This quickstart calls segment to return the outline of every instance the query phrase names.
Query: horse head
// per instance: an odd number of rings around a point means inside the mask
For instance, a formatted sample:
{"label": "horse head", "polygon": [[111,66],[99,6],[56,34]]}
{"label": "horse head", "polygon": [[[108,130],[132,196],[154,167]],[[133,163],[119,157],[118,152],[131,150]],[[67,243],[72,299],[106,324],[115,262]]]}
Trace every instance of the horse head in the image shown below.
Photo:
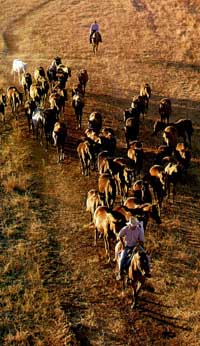
{"label": "horse head", "polygon": [[5,93],[3,92],[0,97],[0,103],[1,103],[5,106],[6,106],[7,98]]}
{"label": "horse head", "polygon": [[146,203],[141,206],[144,212],[147,216],[152,218],[156,223],[157,224],[161,224],[160,212],[159,208],[157,204]]}
{"label": "horse head", "polygon": [[134,255],[132,259],[133,262],[134,260],[134,270],[138,271],[144,276],[148,274],[150,269],[149,268],[149,262],[147,254],[143,248],[142,246],[138,245],[136,249],[136,253]]}

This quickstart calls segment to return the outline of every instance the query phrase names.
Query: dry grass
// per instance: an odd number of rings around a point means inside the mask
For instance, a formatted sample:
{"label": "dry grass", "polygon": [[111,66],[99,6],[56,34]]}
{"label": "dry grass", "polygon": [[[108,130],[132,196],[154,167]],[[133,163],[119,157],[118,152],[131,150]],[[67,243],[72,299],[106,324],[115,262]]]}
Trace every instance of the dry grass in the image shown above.
{"label": "dry grass", "polygon": [[[198,16],[200,8],[198,1],[143,1],[113,0],[109,2],[103,0],[97,4],[91,1],[57,1],[35,0],[30,2],[16,1],[13,8],[13,1],[0,1],[4,11],[0,16],[1,37],[0,42],[0,87],[5,89],[15,83],[10,73],[12,60],[18,57],[27,62],[30,73],[40,64],[46,69],[54,55],[59,55],[72,69],[72,76],[68,83],[69,97],[64,116],[69,128],[69,140],[66,151],[66,159],[64,165],[58,165],[53,147],[47,153],[28,132],[22,109],[17,122],[11,117],[9,105],[6,111],[6,125],[0,129],[1,142],[0,151],[0,195],[1,199],[0,268],[1,279],[0,294],[1,299],[0,342],[3,346],[60,346],[68,345],[117,346],[132,345],[159,346],[200,345],[199,310],[200,291],[199,286],[199,172],[199,129],[200,125],[199,106],[199,64],[200,58],[198,46],[199,29]],[[120,285],[115,282],[114,267],[106,266],[103,242],[99,240],[97,249],[93,247],[93,230],[88,226],[89,216],[85,210],[86,191],[97,186],[97,175],[94,171],[89,179],[81,176],[78,161],[74,150],[87,125],[87,117],[94,109],[102,112],[104,125],[113,127],[117,136],[119,154],[125,153],[122,111],[130,105],[132,97],[138,93],[142,81],[150,82],[153,91],[149,112],[141,127],[141,135],[147,157],[145,169],[149,167],[153,154],[161,141],[161,137],[151,138],[153,121],[158,117],[158,104],[161,97],[171,97],[173,109],[172,121],[181,117],[191,118],[194,124],[193,157],[186,184],[178,186],[178,195],[175,204],[165,201],[162,213],[162,225],[158,226],[151,222],[146,230],[146,245],[151,257],[153,277],[141,293],[139,309],[130,312],[130,290],[122,294]],[[70,89],[76,80],[76,73],[81,68],[87,68],[89,76],[87,88],[82,131],[75,131],[75,123],[71,106]],[[87,41],[89,25],[96,17],[101,25],[103,42],[95,58]]]}

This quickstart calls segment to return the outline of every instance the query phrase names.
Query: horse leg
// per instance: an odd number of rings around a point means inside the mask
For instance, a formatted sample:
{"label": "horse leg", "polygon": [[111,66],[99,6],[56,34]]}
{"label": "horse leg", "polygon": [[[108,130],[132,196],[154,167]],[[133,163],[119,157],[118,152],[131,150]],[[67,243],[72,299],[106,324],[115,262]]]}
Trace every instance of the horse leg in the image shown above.
{"label": "horse leg", "polygon": [[12,97],[10,101],[10,102],[12,114],[14,115],[14,101]]}
{"label": "horse leg", "polygon": [[58,160],[57,163],[60,163],[61,159],[60,158],[60,149],[58,144],[57,149]]}
{"label": "horse leg", "polygon": [[85,168],[84,161],[81,155],[80,160],[80,167],[82,175],[85,175]]}
{"label": "horse leg", "polygon": [[169,123],[169,116],[168,114],[166,120],[167,118],[167,126]]}
{"label": "horse leg", "polygon": [[79,129],[81,129],[81,124],[82,126],[81,122],[82,124],[82,111],[80,111],[79,114]]}
{"label": "horse leg", "polygon": [[142,282],[140,281],[138,281],[136,287],[136,299],[138,297],[139,291],[140,291],[142,286]]}
{"label": "horse leg", "polygon": [[5,110],[3,110],[2,115],[2,121],[5,126]]}
{"label": "horse leg", "polygon": [[136,305],[136,284],[132,282],[132,291],[133,289],[132,294],[132,300],[131,309],[134,309]]}
{"label": "horse leg", "polygon": [[188,140],[190,148],[192,147],[192,141],[191,134],[188,134],[187,138],[188,136]]}
{"label": "horse leg", "polygon": [[145,277],[142,276],[138,281],[132,284],[133,290],[133,299],[131,307],[132,309],[135,308],[138,303],[138,296],[141,289],[145,281]]}
{"label": "horse leg", "polygon": [[65,158],[64,145],[64,143],[61,147],[61,153],[63,162]]}
{"label": "horse leg", "polygon": [[175,202],[176,192],[176,185],[177,184],[173,183],[172,191],[173,197],[173,204]]}
{"label": "horse leg", "polygon": [[85,175],[89,176],[90,174],[90,160],[88,159],[86,163],[86,170],[87,174]]}
{"label": "horse leg", "polygon": [[111,260],[110,257],[110,245],[108,237],[108,234],[106,237],[104,234],[104,241],[106,254],[108,258],[107,263],[109,264]]}
{"label": "horse leg", "polygon": [[80,127],[80,123],[79,116],[80,118],[79,112],[80,111],[76,110],[76,123],[77,121],[76,129],[79,129]]}
{"label": "horse leg", "polygon": [[97,244],[97,238],[98,230],[95,226],[94,237],[94,246],[98,245]]}

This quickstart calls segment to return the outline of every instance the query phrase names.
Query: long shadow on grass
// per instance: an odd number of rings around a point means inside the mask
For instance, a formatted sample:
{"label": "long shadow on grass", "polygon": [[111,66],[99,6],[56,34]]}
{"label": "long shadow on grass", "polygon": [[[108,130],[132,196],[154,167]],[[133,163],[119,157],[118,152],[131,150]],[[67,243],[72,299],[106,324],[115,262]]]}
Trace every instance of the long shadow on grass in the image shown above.
{"label": "long shadow on grass", "polygon": [[[153,303],[152,301],[148,301],[141,297],[140,299],[140,303],[139,308],[138,308],[140,312],[143,312],[143,314],[156,321],[179,330],[190,331],[192,329],[185,324],[189,321],[186,320],[170,316],[168,316],[164,314],[153,310],[153,308],[147,307],[146,303],[150,304],[154,304]],[[145,301],[145,305],[140,304]],[[179,324],[177,323],[181,323],[181,325]]]}
{"label": "long shadow on grass", "polygon": [[[187,99],[179,99],[171,97],[172,107],[172,116],[177,118],[176,119],[183,117],[187,117],[188,119],[191,115],[192,112],[192,116],[199,116],[199,102],[193,100]],[[131,106],[132,98],[134,96],[140,95],[139,94],[139,92],[133,92],[133,95],[129,98],[119,97],[115,97],[112,95],[103,94],[87,93],[88,98],[94,98],[97,102],[104,103],[111,106],[111,107],[122,108],[122,113],[123,115],[123,110]],[[152,96],[149,103],[149,111],[147,115],[148,117],[152,112],[156,117],[156,114],[159,118],[158,105],[159,107],[159,101],[163,98],[168,96],[164,95],[154,94],[152,90]],[[114,95],[115,91],[113,91]]]}
{"label": "long shadow on grass", "polygon": [[[87,93],[87,96],[91,98],[95,98],[96,101],[99,102],[105,103],[111,105],[109,106],[127,108],[131,103],[131,99],[124,98],[120,97],[116,97],[109,95],[105,94],[101,94]],[[114,95],[114,92],[113,93]]]}

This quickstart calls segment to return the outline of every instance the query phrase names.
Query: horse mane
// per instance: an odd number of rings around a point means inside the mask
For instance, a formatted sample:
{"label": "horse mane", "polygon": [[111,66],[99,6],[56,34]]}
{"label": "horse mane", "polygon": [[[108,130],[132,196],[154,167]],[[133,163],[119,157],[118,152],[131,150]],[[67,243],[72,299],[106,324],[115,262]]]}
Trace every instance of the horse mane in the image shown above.
{"label": "horse mane", "polygon": [[139,267],[138,265],[138,261],[141,253],[145,254],[146,256],[146,253],[143,247],[139,244],[137,244],[135,248],[135,252],[133,256],[132,255],[131,263],[129,267],[128,275],[129,273],[129,278],[133,278],[133,272],[138,270],[141,271],[140,265]]}

